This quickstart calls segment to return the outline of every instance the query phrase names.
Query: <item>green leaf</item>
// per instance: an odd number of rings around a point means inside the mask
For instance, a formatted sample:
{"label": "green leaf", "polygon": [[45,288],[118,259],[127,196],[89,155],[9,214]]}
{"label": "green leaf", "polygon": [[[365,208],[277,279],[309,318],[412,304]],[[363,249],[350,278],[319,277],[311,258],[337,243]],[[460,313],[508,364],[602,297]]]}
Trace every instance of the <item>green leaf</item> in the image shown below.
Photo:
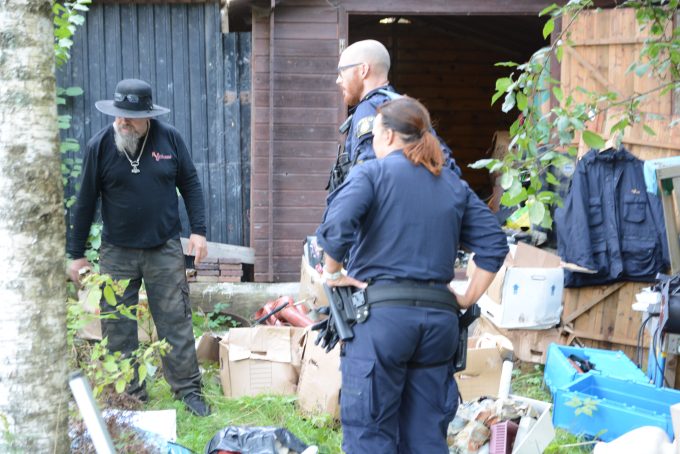
{"label": "green leaf", "polygon": [[126,385],[126,381],[122,378],[121,378],[117,380],[115,384],[115,388],[116,392],[120,394],[124,392]]}
{"label": "green leaf", "polygon": [[584,130],[582,134],[583,134],[583,139],[586,144],[591,148],[598,149],[602,148],[605,144],[605,140],[598,134],[588,130]]}
{"label": "green leaf", "polygon": [[551,173],[550,172],[546,172],[545,176],[548,183],[552,185],[557,186],[560,184],[558,179]]}
{"label": "green leaf", "polygon": [[510,112],[508,111],[512,110],[515,105],[515,92],[511,91],[507,93],[507,94],[501,109],[505,113]]}
{"label": "green leaf", "polygon": [[562,62],[563,54],[563,46],[560,46],[556,48],[556,55],[557,61],[561,63]]}
{"label": "green leaf", "polygon": [[73,86],[74,87],[69,87],[63,92],[68,96],[78,96],[83,94],[84,92],[82,88],[81,87]]}
{"label": "green leaf", "polygon": [[554,18],[550,18],[545,24],[543,30],[543,35],[544,39],[547,39],[553,31],[555,26],[555,23]]}
{"label": "green leaf", "polygon": [[512,79],[508,77],[504,77],[506,78],[500,78],[496,80],[496,91],[505,92],[509,86],[513,83]]}
{"label": "green leaf", "polygon": [[541,201],[536,201],[529,206],[529,216],[532,224],[539,225],[543,220],[546,211],[545,206]]}
{"label": "green leaf", "polygon": [[510,196],[514,198],[518,196],[522,190],[523,188],[519,180],[517,179],[513,179],[512,183],[508,190],[507,191]]}
{"label": "green leaf", "polygon": [[508,190],[512,185],[514,180],[512,176],[513,175],[507,174],[509,173],[505,173],[501,176],[500,183],[501,186],[504,190]]}
{"label": "green leaf", "polygon": [[559,8],[558,5],[557,5],[553,3],[554,4],[552,4],[540,11],[538,16],[541,17],[548,14],[554,10]]}
{"label": "green leaf", "polygon": [[502,67],[514,67],[518,66],[518,63],[511,61],[507,61],[503,62],[498,62],[493,66]]}
{"label": "green leaf", "polygon": [[554,86],[552,90],[553,94],[559,103],[561,103],[563,98],[563,93],[561,88],[557,86]]}
{"label": "green leaf", "polygon": [[516,96],[517,106],[520,111],[524,111],[527,107],[528,101],[527,103],[527,98],[525,94],[521,92],[518,92]]}
{"label": "green leaf", "polygon": [[104,291],[103,291],[106,302],[111,305],[114,306],[117,304],[114,292],[111,286],[107,285],[104,287]]}
{"label": "green leaf", "polygon": [[468,167],[475,169],[479,169],[484,168],[488,165],[494,160],[492,159],[482,159],[468,165]]}
{"label": "green leaf", "polygon": [[650,127],[647,125],[643,125],[643,128],[645,132],[649,135],[654,136],[656,135],[655,131]]}
{"label": "green leaf", "polygon": [[142,364],[138,367],[139,381],[141,383],[143,383],[147,376],[147,370],[146,365]]}
{"label": "green leaf", "polygon": [[644,63],[646,64],[636,65],[635,70],[636,75],[641,77],[642,76],[647,72],[650,66],[650,64],[648,63]]}
{"label": "green leaf", "polygon": [[582,405],[582,401],[577,396],[573,396],[571,400],[570,401],[565,403],[567,406],[574,407],[578,407]]}

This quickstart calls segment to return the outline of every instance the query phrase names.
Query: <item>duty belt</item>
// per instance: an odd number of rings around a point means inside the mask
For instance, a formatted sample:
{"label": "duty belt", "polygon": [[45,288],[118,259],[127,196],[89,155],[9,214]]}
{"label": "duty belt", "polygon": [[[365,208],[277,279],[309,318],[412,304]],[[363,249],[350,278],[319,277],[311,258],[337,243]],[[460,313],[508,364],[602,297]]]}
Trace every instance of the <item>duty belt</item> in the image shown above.
{"label": "duty belt", "polygon": [[418,285],[401,283],[396,283],[391,285],[370,286],[364,290],[364,295],[365,303],[373,307],[388,306],[403,306],[432,308],[446,310],[458,315],[460,310],[454,294],[447,289],[436,288]]}

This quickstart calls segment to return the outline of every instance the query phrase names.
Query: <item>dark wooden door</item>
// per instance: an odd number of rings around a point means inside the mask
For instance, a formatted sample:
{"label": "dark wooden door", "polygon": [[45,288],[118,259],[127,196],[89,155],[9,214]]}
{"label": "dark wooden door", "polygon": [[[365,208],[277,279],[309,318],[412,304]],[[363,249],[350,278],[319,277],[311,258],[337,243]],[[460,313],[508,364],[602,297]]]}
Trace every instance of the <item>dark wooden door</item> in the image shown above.
{"label": "dark wooden door", "polygon": [[[64,137],[73,137],[80,143],[81,151],[69,153],[69,157],[78,160],[88,139],[113,119],[94,109],[95,100],[112,98],[116,83],[122,78],[138,78],[148,81],[153,87],[154,102],[173,110],[170,114],[160,118],[178,128],[189,148],[203,186],[207,214],[208,240],[237,245],[249,245],[250,175],[250,137],[251,33],[221,33],[219,3],[196,4],[93,4],[87,16],[85,25],[76,32],[70,62],[58,71],[58,85],[62,87],[79,86],[85,94],[67,100],[60,113],[72,115],[71,128],[62,132]],[[70,181],[67,188],[67,195],[75,194],[76,181]],[[182,206],[183,225],[188,226],[185,212]]]}

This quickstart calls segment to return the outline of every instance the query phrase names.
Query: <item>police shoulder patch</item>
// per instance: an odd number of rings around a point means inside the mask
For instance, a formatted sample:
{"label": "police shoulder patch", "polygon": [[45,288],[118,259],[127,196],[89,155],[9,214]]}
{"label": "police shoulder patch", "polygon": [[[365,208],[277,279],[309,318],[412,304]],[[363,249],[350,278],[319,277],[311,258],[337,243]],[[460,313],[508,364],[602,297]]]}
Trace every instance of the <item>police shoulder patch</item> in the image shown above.
{"label": "police shoulder patch", "polygon": [[374,116],[368,116],[363,118],[357,123],[356,132],[356,137],[361,137],[367,134],[372,132],[374,119]]}

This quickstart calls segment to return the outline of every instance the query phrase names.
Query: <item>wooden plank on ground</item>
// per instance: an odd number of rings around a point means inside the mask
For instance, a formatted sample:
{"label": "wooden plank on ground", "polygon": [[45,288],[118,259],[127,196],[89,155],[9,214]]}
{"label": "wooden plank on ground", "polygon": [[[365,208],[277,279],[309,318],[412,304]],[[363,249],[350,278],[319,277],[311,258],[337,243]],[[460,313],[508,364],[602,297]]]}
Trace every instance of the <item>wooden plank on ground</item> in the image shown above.
{"label": "wooden plank on ground", "polygon": [[[208,257],[227,260],[232,260],[239,263],[251,264],[255,264],[255,253],[253,248],[232,245],[213,242],[208,242]],[[188,238],[181,238],[181,241],[184,253],[187,254],[188,248]]]}

